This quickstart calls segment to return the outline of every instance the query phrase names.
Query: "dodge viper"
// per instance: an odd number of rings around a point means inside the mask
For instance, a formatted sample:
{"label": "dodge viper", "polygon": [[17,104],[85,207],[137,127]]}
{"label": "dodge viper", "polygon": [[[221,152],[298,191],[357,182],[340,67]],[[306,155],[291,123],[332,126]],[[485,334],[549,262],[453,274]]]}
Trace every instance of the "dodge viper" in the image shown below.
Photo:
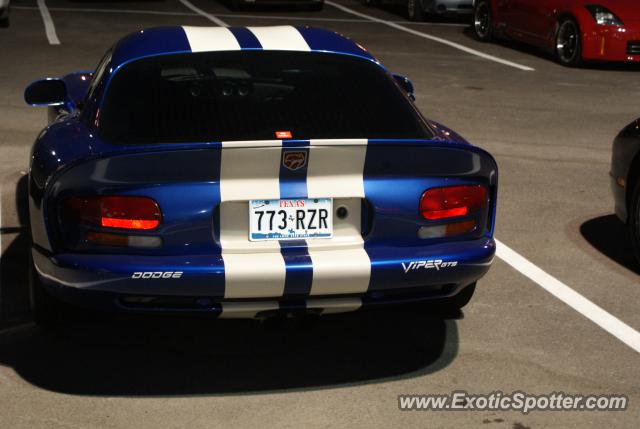
{"label": "dodge viper", "polygon": [[266,318],[284,314],[326,314],[389,305],[436,302],[445,307],[461,308],[472,296],[476,281],[488,271],[496,249],[493,237],[497,190],[497,165],[491,156],[444,126],[422,117],[413,102],[413,86],[406,77],[392,74],[361,46],[337,33],[306,27],[281,26],[240,28],[166,27],[146,29],[126,36],[110,48],[93,72],[81,71],[33,82],[24,92],[27,104],[48,107],[49,123],[34,142],[29,173],[29,211],[32,241],[30,286],[35,322],[45,325],[68,321],[78,307],[126,312],[202,313],[229,318]]}
{"label": "dodge viper", "polygon": [[568,66],[577,66],[583,61],[640,62],[640,2],[636,0],[475,0],[472,26],[477,38],[483,41],[491,40],[495,35],[500,35],[545,49],[555,55],[559,63]]}

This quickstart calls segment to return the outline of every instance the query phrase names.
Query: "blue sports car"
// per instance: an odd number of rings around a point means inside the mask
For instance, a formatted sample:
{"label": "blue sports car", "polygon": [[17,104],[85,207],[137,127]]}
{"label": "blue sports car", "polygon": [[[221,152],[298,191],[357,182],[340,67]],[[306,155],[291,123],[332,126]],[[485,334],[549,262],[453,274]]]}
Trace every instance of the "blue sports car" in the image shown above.
{"label": "blue sports car", "polygon": [[336,33],[316,28],[281,26],[240,28],[168,27],[146,29],[126,36],[109,49],[94,72],[81,72],[34,82],[24,92],[28,105],[49,106],[49,123],[33,145],[29,177],[29,206],[32,241],[30,286],[35,322],[44,325],[69,321],[78,307],[127,312],[199,313],[232,318],[265,318],[285,314],[326,314],[394,304],[438,302],[441,306],[459,308],[470,300],[477,280],[488,271],[496,249],[493,237],[497,189],[497,167],[493,157],[440,124],[423,118],[413,103],[413,86],[407,78],[392,74],[360,45]]}

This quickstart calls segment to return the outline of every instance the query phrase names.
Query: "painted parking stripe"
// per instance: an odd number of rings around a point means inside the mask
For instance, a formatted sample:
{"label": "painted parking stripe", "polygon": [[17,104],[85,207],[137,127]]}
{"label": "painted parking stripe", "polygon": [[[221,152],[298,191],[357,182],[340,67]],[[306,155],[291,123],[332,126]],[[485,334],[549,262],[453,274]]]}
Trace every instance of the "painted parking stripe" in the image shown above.
{"label": "painted parking stripe", "polygon": [[323,295],[366,293],[369,287],[371,272],[371,261],[363,246],[351,249],[320,250],[313,248],[309,248],[309,253],[313,266],[313,279],[311,289],[311,296]]}
{"label": "painted parking stripe", "polygon": [[640,353],[640,333],[616,317],[606,311],[554,277],[544,271],[515,251],[496,239],[497,248],[496,255],[512,267],[569,306],[636,351]]}
{"label": "painted parking stripe", "polygon": [[[361,23],[371,22],[370,20],[358,18],[327,18],[323,17],[268,15],[236,14],[230,14],[224,13],[214,15],[219,18],[275,20],[281,21],[284,20],[289,21],[328,22]],[[62,12],[93,13],[124,14],[139,14],[167,16],[198,16],[198,13],[189,12],[167,11],[160,11],[140,9],[114,9],[92,8],[54,7],[49,7],[49,11]],[[438,22],[412,22],[407,24],[415,26],[454,27],[468,27],[468,24]],[[21,10],[37,10],[37,7],[25,6],[12,6],[12,9]],[[390,21],[396,23],[406,23],[406,21]]]}
{"label": "painted parking stripe", "polygon": [[188,40],[192,52],[221,51],[240,50],[240,45],[236,37],[228,28],[222,27],[206,27],[182,26]]}
{"label": "painted parking stripe", "polygon": [[454,42],[419,31],[407,27],[396,23],[358,12],[354,10],[329,0],[326,0],[325,3],[345,12],[371,21],[376,22],[407,33],[426,39],[443,44],[467,53],[495,62],[521,70],[526,71],[534,71],[535,69],[482,52]]}
{"label": "painted parking stripe", "polygon": [[292,26],[275,26],[273,27],[247,27],[256,37],[265,51],[266,50],[306,51],[310,51],[310,47],[297,29]]}
{"label": "painted parking stripe", "polygon": [[57,35],[54,23],[49,11],[46,5],[45,0],[37,0],[37,4],[44,23],[45,31],[48,41],[50,45],[60,45],[60,41]]}
{"label": "painted parking stripe", "polygon": [[187,0],[179,0],[183,5],[198,14],[206,18],[217,25],[224,27],[228,27],[228,24],[214,15],[211,14],[197,7]]}

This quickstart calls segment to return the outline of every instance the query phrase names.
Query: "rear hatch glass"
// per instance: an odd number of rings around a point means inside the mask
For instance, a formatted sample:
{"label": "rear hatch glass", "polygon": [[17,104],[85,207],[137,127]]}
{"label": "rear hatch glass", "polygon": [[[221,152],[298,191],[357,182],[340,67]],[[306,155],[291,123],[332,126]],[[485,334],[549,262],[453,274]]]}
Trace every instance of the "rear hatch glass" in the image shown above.
{"label": "rear hatch glass", "polygon": [[98,122],[101,136],[110,142],[124,144],[171,143],[276,139],[276,132],[294,139],[395,138],[431,138],[431,133],[412,104],[385,70],[370,61],[344,55],[323,53],[270,51],[233,51],[165,55],[138,60],[126,65],[114,75],[106,91]]}

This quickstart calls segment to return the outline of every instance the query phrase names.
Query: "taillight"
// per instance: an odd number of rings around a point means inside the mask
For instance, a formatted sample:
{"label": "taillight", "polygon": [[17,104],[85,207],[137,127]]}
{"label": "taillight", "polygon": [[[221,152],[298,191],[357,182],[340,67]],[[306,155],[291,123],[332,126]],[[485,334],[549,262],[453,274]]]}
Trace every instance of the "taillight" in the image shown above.
{"label": "taillight", "polygon": [[66,200],[64,204],[65,220],[82,224],[110,228],[136,230],[149,230],[154,229],[160,224],[162,216],[159,206],[153,199],[145,197],[117,196],[92,196],[88,197],[73,197]]}
{"label": "taillight", "polygon": [[466,216],[485,208],[487,204],[487,188],[481,185],[464,185],[460,186],[453,186],[430,189],[424,192],[420,200],[420,212],[423,217],[428,220],[444,220]]}

